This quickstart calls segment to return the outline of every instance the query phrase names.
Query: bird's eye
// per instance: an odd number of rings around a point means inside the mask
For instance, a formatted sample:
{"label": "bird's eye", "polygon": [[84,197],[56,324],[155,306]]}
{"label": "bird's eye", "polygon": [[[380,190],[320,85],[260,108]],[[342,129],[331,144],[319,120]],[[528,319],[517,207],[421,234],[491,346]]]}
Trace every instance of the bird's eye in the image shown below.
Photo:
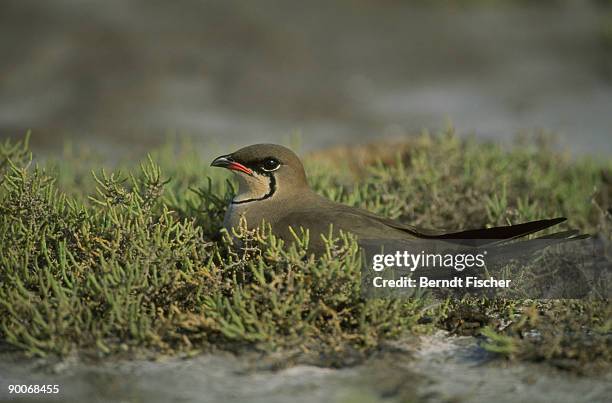
{"label": "bird's eye", "polygon": [[280,162],[274,158],[266,158],[263,162],[262,166],[263,170],[269,172],[274,171],[280,167]]}

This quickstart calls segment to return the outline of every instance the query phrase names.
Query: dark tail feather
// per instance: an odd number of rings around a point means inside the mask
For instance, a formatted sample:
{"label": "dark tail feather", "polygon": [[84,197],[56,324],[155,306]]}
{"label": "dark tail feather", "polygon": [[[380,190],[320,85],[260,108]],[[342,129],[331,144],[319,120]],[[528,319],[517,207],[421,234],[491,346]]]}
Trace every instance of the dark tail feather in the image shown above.
{"label": "dark tail feather", "polygon": [[[478,245],[483,245],[494,242],[492,240],[508,240],[528,235],[537,232],[566,221],[565,217],[534,221],[515,225],[463,231],[433,236],[425,236],[425,238],[435,239],[462,240],[483,240],[483,242],[477,242]],[[569,232],[567,231],[558,234]],[[575,235],[570,233],[570,236]]]}

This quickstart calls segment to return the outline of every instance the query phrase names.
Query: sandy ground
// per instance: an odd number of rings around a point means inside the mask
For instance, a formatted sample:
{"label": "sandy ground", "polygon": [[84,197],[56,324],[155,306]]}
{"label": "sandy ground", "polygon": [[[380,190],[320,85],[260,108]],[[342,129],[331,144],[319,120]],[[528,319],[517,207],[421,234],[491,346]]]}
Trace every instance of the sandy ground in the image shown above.
{"label": "sandy ground", "polygon": [[[360,365],[339,369],[324,368],[308,365],[300,365],[277,371],[264,369],[251,359],[227,354],[204,355],[189,359],[168,359],[160,362],[140,361],[109,362],[96,365],[81,363],[74,359],[52,365],[42,360],[25,360],[6,355],[0,364],[0,401],[139,402],[380,402],[424,401],[429,402],[481,402],[486,401],[507,402],[606,402],[612,394],[612,374],[605,374],[595,377],[583,377],[552,369],[544,365],[510,363],[493,357],[480,348],[472,337],[448,337],[441,332],[435,335],[422,337],[419,343],[409,342],[400,344],[391,352],[381,354]],[[61,392],[57,395],[8,395],[7,390],[9,384],[58,384]]]}

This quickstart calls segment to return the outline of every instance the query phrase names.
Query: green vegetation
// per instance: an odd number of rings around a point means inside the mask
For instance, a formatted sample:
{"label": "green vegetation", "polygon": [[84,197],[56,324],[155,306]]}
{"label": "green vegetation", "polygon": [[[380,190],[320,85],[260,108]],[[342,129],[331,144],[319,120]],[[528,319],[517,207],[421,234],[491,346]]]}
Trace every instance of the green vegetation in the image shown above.
{"label": "green vegetation", "polygon": [[[66,354],[75,351],[104,355],[126,352],[191,353],[213,349],[287,351],[324,356],[324,364],[342,364],[345,356],[367,354],[391,339],[441,328],[456,334],[483,334],[484,347],[513,359],[546,360],[559,366],[578,369],[610,365],[612,310],[608,302],[514,301],[467,299],[463,301],[401,300],[364,300],[360,294],[360,255],[351,236],[330,240],[328,253],[319,259],[307,255],[302,241],[287,247],[267,231],[241,231],[245,249],[236,248],[220,229],[225,207],[234,190],[223,172],[211,171],[191,147],[170,146],[154,151],[140,166],[107,172],[96,166],[92,176],[83,160],[68,155],[61,161],[46,161],[43,168],[31,163],[27,141],[16,143],[6,141],[0,148],[0,340],[33,355]],[[355,172],[326,169],[334,162],[313,156],[306,160],[313,187],[330,198],[423,226],[455,228],[511,223],[552,216],[567,215],[571,227],[611,238],[605,177],[612,163],[571,159],[544,144],[525,143],[507,151],[495,145],[461,140],[451,134],[407,139],[390,160],[381,153],[379,161]]]}

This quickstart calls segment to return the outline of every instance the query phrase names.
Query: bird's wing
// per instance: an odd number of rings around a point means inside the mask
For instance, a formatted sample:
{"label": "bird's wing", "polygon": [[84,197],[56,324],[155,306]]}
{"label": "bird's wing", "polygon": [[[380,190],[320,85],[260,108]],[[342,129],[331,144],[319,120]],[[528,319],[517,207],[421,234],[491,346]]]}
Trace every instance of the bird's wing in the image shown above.
{"label": "bird's wing", "polygon": [[281,235],[285,235],[289,226],[296,230],[301,227],[310,231],[311,239],[320,237],[320,235],[328,235],[331,225],[335,231],[341,230],[345,232],[349,232],[361,238],[399,239],[406,238],[410,238],[410,234],[405,227],[396,227],[389,225],[392,221],[361,210],[344,206],[336,205],[331,208],[303,208],[298,210],[294,210],[284,215],[273,223],[274,232]]}
{"label": "bird's wing", "polygon": [[[386,224],[391,227],[402,230],[417,238],[430,239],[445,240],[452,243],[460,243],[474,245],[483,245],[492,243],[496,240],[510,240],[529,235],[540,231],[566,221],[566,217],[559,217],[557,218],[540,220],[524,223],[506,226],[465,230],[450,232],[432,230],[413,227],[388,219],[382,219]],[[547,236],[555,238],[565,238],[572,237],[577,234],[571,231],[564,231]]]}
{"label": "bird's wing", "polygon": [[455,240],[508,240],[528,235],[545,229],[565,221],[564,217],[534,221],[509,226],[453,231],[444,231],[420,228],[399,222],[373,213],[365,210],[333,202],[319,196],[317,200],[308,204],[315,207],[304,207],[293,210],[279,219],[275,224],[277,230],[285,230],[289,225],[296,229],[300,227],[310,229],[311,235],[328,233],[330,224],[333,224],[334,228],[353,233],[359,237],[368,238],[390,239],[417,238],[447,240],[451,242]]}
{"label": "bird's wing", "polygon": [[358,214],[366,216],[371,220],[379,222],[391,228],[403,231],[415,237],[430,239],[445,239],[449,240],[456,239],[480,239],[485,240],[512,239],[528,235],[537,232],[566,221],[566,217],[561,217],[550,219],[538,220],[520,224],[506,226],[486,228],[455,231],[447,231],[421,228],[405,224],[394,220],[379,216],[368,211],[354,208],[347,206],[343,206],[348,214]]}
{"label": "bird's wing", "polygon": [[355,211],[392,228],[398,229],[420,238],[445,239],[511,239],[535,233],[568,220],[564,217],[560,217],[543,220],[531,221],[520,224],[509,225],[501,227],[482,228],[448,232],[448,231],[416,227],[383,217],[365,210],[342,205],[348,210]]}
{"label": "bird's wing", "polygon": [[[558,218],[533,221],[525,223],[506,226],[465,230],[453,232],[444,232],[440,233],[435,231],[425,230],[419,228],[407,227],[406,231],[416,235],[422,238],[443,239],[512,239],[528,235],[537,232],[566,221],[566,217],[558,217]],[[404,228],[404,224],[399,223],[389,224],[397,228]]]}
{"label": "bird's wing", "polygon": [[[566,221],[566,217],[561,217],[543,220],[532,221],[524,223],[499,227],[473,229],[450,232],[416,227],[383,217],[365,210],[331,202],[326,208],[305,212],[297,211],[285,217],[282,224],[294,226],[298,223],[305,228],[319,227],[323,225],[329,229],[329,223],[333,223],[336,228],[352,232],[359,236],[369,236],[399,238],[398,232],[403,232],[405,237],[452,240],[457,239],[480,239],[484,240],[511,239],[529,235]],[[304,222],[306,216],[310,222]]]}
{"label": "bird's wing", "polygon": [[433,238],[442,239],[511,239],[528,235],[537,232],[566,221],[566,217],[558,217],[558,218],[539,220],[525,223],[506,226],[467,230],[439,235],[438,235]]}

